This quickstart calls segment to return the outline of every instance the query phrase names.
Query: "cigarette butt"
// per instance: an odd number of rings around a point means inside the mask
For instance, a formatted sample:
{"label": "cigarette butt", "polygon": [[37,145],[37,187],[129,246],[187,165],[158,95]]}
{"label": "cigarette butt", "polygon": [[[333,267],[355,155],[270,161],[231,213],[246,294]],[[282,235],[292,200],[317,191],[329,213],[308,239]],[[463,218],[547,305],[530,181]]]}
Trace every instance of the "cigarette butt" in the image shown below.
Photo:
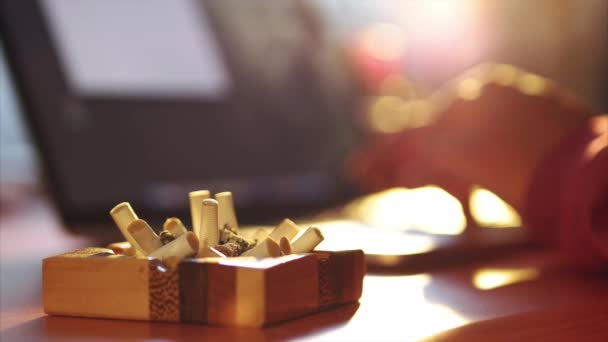
{"label": "cigarette butt", "polygon": [[300,229],[294,222],[288,219],[284,219],[268,236],[276,241],[280,241],[281,237],[285,237],[289,240],[293,239],[294,236],[296,236]]}
{"label": "cigarette butt", "polygon": [[303,234],[291,243],[292,254],[307,253],[313,251],[315,247],[323,241],[324,237],[319,229],[315,227],[308,227]]}
{"label": "cigarette butt", "polygon": [[148,255],[155,250],[163,246],[160,239],[148,224],[145,220],[137,219],[130,223],[127,229],[128,231],[138,244],[141,248],[141,252],[145,255]]}
{"label": "cigarette butt", "polygon": [[215,257],[226,258],[227,256],[220,252],[216,249],[212,247],[203,247],[199,252],[197,256],[197,257],[202,258],[211,257]]}
{"label": "cigarette butt", "polygon": [[215,194],[215,197],[218,202],[218,220],[219,228],[222,229],[226,228],[235,232],[238,233],[238,224],[235,211],[232,193],[230,192],[222,192]]}
{"label": "cigarette butt", "polygon": [[268,239],[265,240],[267,246],[266,250],[269,257],[277,257],[281,255],[281,249],[279,245],[275,240],[266,238]]}
{"label": "cigarette butt", "polygon": [[134,256],[135,254],[135,250],[130,243],[126,241],[121,241],[123,242],[118,242],[112,243],[107,246],[107,248],[112,250],[115,254],[121,255]]}
{"label": "cigarette butt", "polygon": [[190,210],[191,214],[192,224],[192,231],[201,239],[200,232],[201,213],[202,207],[202,201],[210,198],[210,192],[207,190],[200,190],[194,191],[189,193]]}
{"label": "cigarette butt", "polygon": [[252,236],[252,239],[254,239],[258,241],[259,242],[261,242],[268,237],[269,233],[267,229],[262,228],[258,228],[254,233]]}
{"label": "cigarette butt", "polygon": [[153,252],[149,254],[149,256],[161,259],[166,259],[166,258],[174,256],[178,258],[181,258],[197,253],[199,249],[199,240],[196,235],[192,232],[188,232],[182,235],[171,242],[159,248]]}
{"label": "cigarette butt", "polygon": [[136,251],[136,254],[143,254],[141,248],[135,240],[127,230],[130,223],[138,219],[138,217],[133,210],[131,206],[128,202],[121,202],[111,209],[110,213],[115,223],[125,238],[131,245]]}
{"label": "cigarette butt", "polygon": [[187,232],[187,230],[180,219],[175,217],[171,217],[166,220],[163,225],[163,230],[165,230],[169,232],[176,238]]}
{"label": "cigarette butt", "polygon": [[281,249],[279,245],[276,241],[271,238],[267,238],[262,242],[257,245],[253,248],[241,254],[241,256],[248,257],[256,257],[260,258],[267,257],[277,257],[281,255]]}
{"label": "cigarette butt", "polygon": [[284,255],[288,255],[292,253],[292,249],[290,241],[286,237],[282,237],[279,242],[279,245],[281,250],[281,254]]}
{"label": "cigarette butt", "polygon": [[199,238],[202,242],[202,240],[206,240],[207,242],[206,246],[215,247],[219,242],[218,215],[218,202],[213,199],[206,199],[202,201],[201,221]]}

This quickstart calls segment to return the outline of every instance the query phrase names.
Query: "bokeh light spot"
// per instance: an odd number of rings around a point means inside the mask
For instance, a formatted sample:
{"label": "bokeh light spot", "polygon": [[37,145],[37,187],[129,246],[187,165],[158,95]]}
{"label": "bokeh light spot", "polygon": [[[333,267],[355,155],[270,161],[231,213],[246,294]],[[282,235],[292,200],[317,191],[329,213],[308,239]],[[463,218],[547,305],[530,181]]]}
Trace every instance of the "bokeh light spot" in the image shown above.
{"label": "bokeh light spot", "polygon": [[479,187],[474,187],[472,190],[469,202],[471,214],[478,225],[482,227],[499,228],[519,227],[521,224],[521,218],[514,208],[505,202],[499,197],[490,191]]}
{"label": "bokeh light spot", "polygon": [[529,73],[522,74],[517,80],[517,88],[523,93],[529,95],[539,95],[545,91],[547,83],[543,78],[537,75]]}
{"label": "bokeh light spot", "polygon": [[530,281],[537,278],[539,275],[539,271],[535,268],[482,268],[476,271],[473,276],[472,283],[477,289],[484,290],[489,290],[526,281]]}
{"label": "bokeh light spot", "polygon": [[516,68],[510,65],[504,64],[498,64],[490,71],[489,75],[489,79],[494,82],[500,85],[505,86],[512,86],[515,82],[517,78],[518,72]]}
{"label": "bokeh light spot", "polygon": [[478,79],[472,78],[466,78],[458,83],[457,89],[457,93],[459,97],[465,100],[474,100],[480,96],[483,84]]}
{"label": "bokeh light spot", "polygon": [[412,189],[404,188],[395,188],[367,196],[353,203],[346,208],[348,215],[368,224],[389,229],[418,231],[430,234],[451,235],[460,235],[466,227],[466,219],[460,202],[444,190],[436,186],[426,186]]}

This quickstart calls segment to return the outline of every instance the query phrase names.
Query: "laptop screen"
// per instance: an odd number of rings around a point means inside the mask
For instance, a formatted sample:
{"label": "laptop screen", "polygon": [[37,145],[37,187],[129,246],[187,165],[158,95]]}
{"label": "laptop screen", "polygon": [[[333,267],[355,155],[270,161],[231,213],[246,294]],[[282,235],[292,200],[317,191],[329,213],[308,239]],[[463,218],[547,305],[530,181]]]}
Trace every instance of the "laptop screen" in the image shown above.
{"label": "laptop screen", "polygon": [[242,1],[153,0],[143,5],[140,1],[39,0],[8,6],[4,18],[7,45],[35,135],[53,192],[67,221],[77,221],[103,215],[117,202],[129,201],[142,213],[163,215],[187,210],[187,193],[193,190],[232,191],[240,211],[293,207],[321,206],[345,197],[348,188],[341,176],[347,151],[359,140],[353,117],[357,91],[340,46],[325,26],[313,2],[287,1],[278,3],[267,1],[255,5]]}
{"label": "laptop screen", "polygon": [[217,41],[204,8],[191,0],[170,1],[158,0],[147,2],[144,11],[139,1],[133,0],[114,2],[55,0],[43,0],[41,4],[56,48],[71,91],[85,96],[130,97],[187,97],[207,99],[221,99],[229,93],[230,78]]}

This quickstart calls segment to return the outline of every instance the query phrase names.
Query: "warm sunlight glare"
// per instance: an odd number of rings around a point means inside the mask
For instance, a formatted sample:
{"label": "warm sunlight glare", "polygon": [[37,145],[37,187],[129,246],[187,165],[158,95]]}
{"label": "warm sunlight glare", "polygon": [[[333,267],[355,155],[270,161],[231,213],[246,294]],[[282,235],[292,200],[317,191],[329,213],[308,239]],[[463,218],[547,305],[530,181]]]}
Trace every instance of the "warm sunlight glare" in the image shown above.
{"label": "warm sunlight glare", "polygon": [[321,227],[325,240],[316,248],[319,250],[345,250],[362,249],[366,254],[381,255],[396,255],[417,254],[430,251],[435,245],[431,238],[426,236],[407,236],[399,232],[387,231],[382,230],[377,227],[370,227],[355,221],[343,220],[337,220],[333,221],[325,221],[310,223],[312,225]]}
{"label": "warm sunlight glare", "polygon": [[407,128],[413,128],[422,126],[428,122],[431,113],[433,109],[429,102],[421,99],[411,100],[404,100],[396,96],[380,96],[373,100],[370,107],[368,120],[372,130],[379,133],[395,133]]}
{"label": "warm sunlight glare", "polygon": [[370,126],[374,131],[382,133],[394,133],[399,131],[408,126],[408,118],[404,105],[405,101],[398,97],[394,96],[380,96],[374,100],[370,107],[369,118]]}
{"label": "warm sunlight glare", "polygon": [[500,228],[517,227],[521,225],[521,219],[515,209],[505,202],[499,197],[490,191],[479,187],[474,187],[471,193],[470,202],[471,214],[479,226],[483,227]]}
{"label": "warm sunlight glare", "polygon": [[504,64],[498,64],[491,70],[489,76],[490,80],[500,85],[505,86],[510,86],[514,84],[517,78],[518,72],[516,68],[510,65]]}
{"label": "warm sunlight glare", "polygon": [[434,108],[430,101],[422,99],[417,99],[406,102],[405,106],[407,110],[408,118],[408,128],[414,128],[423,126],[429,123],[432,118]]}
{"label": "warm sunlight glare", "polygon": [[372,57],[379,60],[388,61],[400,58],[405,53],[405,37],[402,29],[397,25],[389,23],[376,23],[365,30],[361,35],[361,44],[365,51]]}
{"label": "warm sunlight glare", "polygon": [[355,218],[374,226],[398,230],[414,230],[432,234],[457,235],[463,232],[466,226],[466,221],[461,204],[456,198],[437,186],[427,186],[413,189],[401,188],[395,188],[367,196],[347,207],[347,211]]}
{"label": "warm sunlight glare", "polygon": [[[403,328],[395,328],[399,332],[399,336],[390,336],[390,338],[402,341],[414,341],[454,328],[467,324],[468,319],[445,305],[430,302],[425,296],[424,290],[433,279],[427,273],[409,276],[397,276],[391,277],[390,281],[386,281],[385,277],[375,276],[366,276],[363,288],[363,294],[360,307],[355,315],[348,324],[350,329],[344,329],[343,334],[338,333],[331,336],[331,340],[367,340],[372,341],[389,337],[368,327],[389,325]],[[399,308],[408,308],[403,311]]]}
{"label": "warm sunlight glare", "polygon": [[471,78],[467,78],[461,81],[460,81],[457,87],[457,93],[459,97],[465,100],[469,101],[474,100],[480,96],[482,89],[482,83],[477,79]]}
{"label": "warm sunlight glare", "polygon": [[547,82],[541,77],[537,75],[529,73],[525,73],[519,77],[516,84],[518,89],[523,93],[529,95],[538,95],[542,94],[545,90],[547,86]]}
{"label": "warm sunlight glare", "polygon": [[474,286],[478,289],[483,290],[488,290],[535,279],[539,276],[539,272],[536,268],[532,268],[527,268],[481,268],[474,273],[472,281]]}

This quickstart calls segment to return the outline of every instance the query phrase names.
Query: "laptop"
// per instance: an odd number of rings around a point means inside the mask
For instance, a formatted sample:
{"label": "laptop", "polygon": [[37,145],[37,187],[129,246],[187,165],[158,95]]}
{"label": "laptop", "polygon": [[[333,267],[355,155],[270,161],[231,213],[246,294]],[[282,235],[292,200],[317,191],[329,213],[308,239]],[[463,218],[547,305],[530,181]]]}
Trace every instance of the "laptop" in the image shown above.
{"label": "laptop", "polygon": [[518,245],[523,241],[521,230],[486,230],[472,242],[455,234],[429,233],[406,224],[392,230],[363,220],[358,216],[340,209],[361,195],[344,175],[343,164],[349,152],[363,140],[357,117],[362,94],[338,36],[324,21],[316,2],[287,1],[275,2],[164,0],[147,1],[145,6],[135,0],[118,1],[26,0],[0,3],[1,36],[34,140],[40,153],[48,189],[68,230],[99,236],[105,241],[119,238],[117,230],[108,228],[112,223],[107,211],[119,202],[129,201],[140,216],[155,224],[170,216],[189,218],[187,193],[194,190],[233,191],[239,220],[246,224],[274,224],[284,217],[302,217],[303,222],[325,226],[331,239],[343,243],[335,248],[363,248],[371,267],[411,267],[459,259],[454,256],[476,257],[500,246]]}

